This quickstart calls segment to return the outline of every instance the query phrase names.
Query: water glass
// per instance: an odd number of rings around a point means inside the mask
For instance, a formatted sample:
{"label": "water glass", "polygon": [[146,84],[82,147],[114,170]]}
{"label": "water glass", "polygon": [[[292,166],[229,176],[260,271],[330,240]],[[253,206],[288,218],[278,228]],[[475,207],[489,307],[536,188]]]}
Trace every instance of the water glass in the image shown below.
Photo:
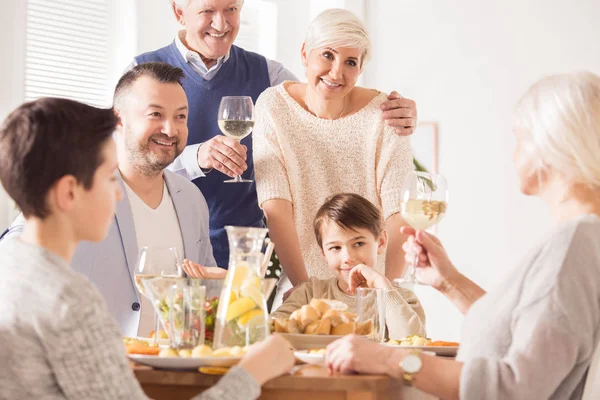
{"label": "water glass", "polygon": [[205,331],[204,305],[206,298],[206,287],[202,285],[202,279],[193,279],[179,279],[169,290],[167,302],[168,306],[168,330],[170,347],[178,349],[192,348],[204,344]]}
{"label": "water glass", "polygon": [[[379,342],[384,341],[386,324],[385,315],[385,289],[381,288],[357,288],[356,295],[357,306],[356,311],[358,316],[357,323],[357,332],[366,334],[369,339]],[[371,327],[371,329],[363,330],[367,327]]]}

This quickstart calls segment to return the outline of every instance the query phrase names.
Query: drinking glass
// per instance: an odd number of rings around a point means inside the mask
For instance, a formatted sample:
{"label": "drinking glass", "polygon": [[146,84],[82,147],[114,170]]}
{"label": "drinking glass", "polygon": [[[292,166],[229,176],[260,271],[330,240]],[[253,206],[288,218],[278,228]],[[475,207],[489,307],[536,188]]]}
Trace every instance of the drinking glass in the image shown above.
{"label": "drinking glass", "polygon": [[[228,137],[235,140],[240,141],[251,133],[254,125],[254,107],[251,97],[247,96],[224,96],[221,101],[218,113],[218,125],[223,134]],[[232,179],[223,182],[227,183],[252,182],[252,180],[242,179],[239,175]]]}
{"label": "drinking glass", "polygon": [[356,294],[357,330],[357,334],[366,334],[368,338],[377,342],[383,341],[385,336],[386,319],[385,314],[385,289],[381,288],[357,288]]}
{"label": "drinking glass", "polygon": [[[437,224],[444,216],[447,210],[448,196],[448,187],[446,179],[442,175],[425,172],[413,171],[406,176],[403,186],[401,196],[402,200],[401,207],[401,213],[403,220],[416,230],[425,230]],[[413,263],[407,267],[403,278],[396,281],[402,285],[413,285],[419,283],[416,274],[417,256],[415,256]]]}
{"label": "drinking glass", "polygon": [[[204,343],[205,330],[204,307],[206,296],[206,287],[202,285],[202,279],[190,278],[177,279],[176,283],[171,286],[169,290],[167,303],[168,307],[168,330],[170,347],[178,349],[193,348]],[[164,318],[162,323],[165,324]]]}
{"label": "drinking glass", "polygon": [[[140,250],[135,273],[135,282],[139,292],[146,297],[152,302],[152,299],[146,291],[143,282],[146,279],[156,277],[182,277],[182,272],[181,263],[178,257],[176,249],[172,247],[149,247],[145,246]],[[154,344],[157,344],[158,337],[160,326],[160,318],[156,314],[156,319],[154,339]]]}

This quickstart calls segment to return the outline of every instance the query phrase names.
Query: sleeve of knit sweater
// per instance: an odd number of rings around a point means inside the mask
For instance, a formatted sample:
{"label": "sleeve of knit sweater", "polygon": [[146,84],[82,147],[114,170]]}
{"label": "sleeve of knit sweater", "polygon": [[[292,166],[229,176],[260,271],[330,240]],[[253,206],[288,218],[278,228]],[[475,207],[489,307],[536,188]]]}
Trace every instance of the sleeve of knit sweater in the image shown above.
{"label": "sleeve of knit sweater", "polygon": [[409,138],[395,134],[394,128],[382,123],[383,135],[379,151],[380,156],[377,162],[376,170],[378,190],[381,199],[384,217],[386,219],[396,213],[400,212],[400,203],[398,200],[401,195],[401,191],[405,176],[408,172],[413,170],[413,158]]}
{"label": "sleeve of knit sweater", "polygon": [[398,288],[386,292],[386,323],[388,330],[390,339],[397,339],[413,334],[422,336],[426,336],[425,321],[425,314],[422,306],[416,295],[412,291]]}
{"label": "sleeve of knit sweater", "polygon": [[193,400],[219,400],[223,399],[232,400],[250,400],[257,399],[261,393],[261,387],[251,375],[245,370],[238,366],[234,366],[212,387],[201,394],[194,397]]}
{"label": "sleeve of knit sweater", "polygon": [[274,101],[275,89],[272,88],[267,90],[258,98],[255,109],[255,124],[253,132],[253,153],[255,176],[259,207],[266,201],[274,199],[283,199],[292,202],[291,191],[284,159],[278,136],[272,121],[272,114],[277,112]]}
{"label": "sleeve of knit sweater", "polygon": [[481,357],[468,359],[463,366],[460,379],[460,399],[511,399],[574,398],[578,396],[558,391],[559,387],[566,388],[569,381],[578,380],[570,383],[571,388],[577,385],[586,366],[581,360],[590,360],[598,339],[594,335],[600,322],[598,273],[600,262],[600,253],[598,249],[598,230],[586,232],[586,227],[579,226],[573,236],[569,238],[569,233],[556,235],[545,246],[543,251],[537,256],[524,281],[517,306],[514,311],[510,329],[512,339],[508,346],[505,356],[500,359]]}

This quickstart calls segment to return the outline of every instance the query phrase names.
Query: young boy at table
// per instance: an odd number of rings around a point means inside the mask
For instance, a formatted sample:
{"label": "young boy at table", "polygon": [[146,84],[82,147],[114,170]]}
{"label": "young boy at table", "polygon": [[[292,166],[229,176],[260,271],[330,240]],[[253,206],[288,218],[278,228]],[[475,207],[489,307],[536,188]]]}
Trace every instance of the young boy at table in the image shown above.
{"label": "young boy at table", "polygon": [[[0,383],[2,399],[143,399],[147,398],[132,372],[124,352],[123,341],[115,320],[110,315],[100,294],[91,282],[71,269],[69,264],[78,243],[83,240],[100,241],[105,237],[113,219],[115,204],[122,196],[116,179],[117,159],[115,144],[111,138],[118,120],[112,109],[100,109],[66,99],[44,98],[22,105],[9,115],[0,129],[0,182],[22,211],[27,222],[21,236],[1,241],[0,248],[0,340],[3,348],[0,354]],[[259,397],[262,383],[290,369],[293,365],[293,357],[282,337],[273,336],[250,350],[247,356],[212,388],[195,399],[246,399]]]}
{"label": "young boy at table", "polygon": [[[377,256],[385,251],[387,237],[381,212],[370,202],[360,195],[349,193],[341,193],[331,197],[321,206],[313,222],[314,232],[324,258],[334,274],[334,278],[324,280],[312,278],[297,287],[278,309],[270,315],[274,318],[275,329],[292,333],[300,333],[308,329],[310,333],[350,334],[353,327],[351,317],[341,316],[334,311],[321,313],[318,309],[322,303],[313,299],[326,299],[339,301],[346,304],[348,313],[355,311],[356,295],[349,290],[349,281],[354,281],[356,286],[385,289],[386,324],[390,338],[399,338],[413,334],[425,337],[425,315],[420,302],[412,291],[392,286],[387,278],[373,269]],[[329,332],[320,332],[321,326],[310,324],[320,318],[329,320],[331,327]],[[292,322],[283,327],[287,318],[297,320],[298,328]]]}

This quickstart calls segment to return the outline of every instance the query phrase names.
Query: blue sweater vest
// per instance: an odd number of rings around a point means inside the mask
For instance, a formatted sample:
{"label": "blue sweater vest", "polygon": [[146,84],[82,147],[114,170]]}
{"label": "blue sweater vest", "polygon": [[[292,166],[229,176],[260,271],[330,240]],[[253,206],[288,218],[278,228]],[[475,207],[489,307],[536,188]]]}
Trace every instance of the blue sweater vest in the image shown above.
{"label": "blue sweater vest", "polygon": [[[250,96],[255,103],[258,97],[270,84],[266,60],[263,56],[232,46],[229,59],[221,67],[216,75],[211,80],[206,81],[188,65],[174,43],[152,52],[145,53],[135,58],[138,64],[155,61],[168,63],[182,69],[186,75],[182,84],[187,95],[189,106],[188,126],[189,130],[188,144],[195,144],[207,141],[217,135],[221,135],[217,122],[218,110],[222,96]],[[229,248],[224,225],[244,226],[263,226],[263,214],[258,205],[255,183],[224,184],[223,181],[230,178],[214,169],[207,176],[196,179],[192,182],[200,189],[207,201],[210,213],[210,234],[215,260],[220,267],[228,268],[229,256]],[[242,177],[254,180],[254,173],[252,153],[252,134],[240,142],[248,147],[247,160],[248,168]]]}

